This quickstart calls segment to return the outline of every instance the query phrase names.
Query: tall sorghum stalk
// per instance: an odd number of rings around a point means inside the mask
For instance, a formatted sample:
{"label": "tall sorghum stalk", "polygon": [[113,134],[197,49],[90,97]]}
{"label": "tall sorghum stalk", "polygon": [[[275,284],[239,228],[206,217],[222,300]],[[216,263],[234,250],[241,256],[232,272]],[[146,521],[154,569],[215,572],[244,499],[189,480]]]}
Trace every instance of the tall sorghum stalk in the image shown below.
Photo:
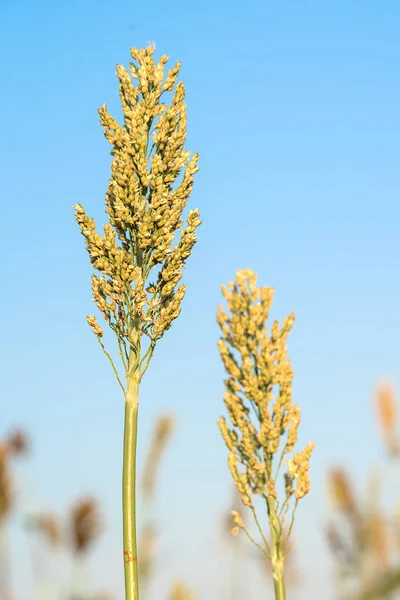
{"label": "tall sorghum stalk", "polygon": [[[228,465],[244,505],[250,508],[262,540],[260,544],[251,536],[238,512],[232,511],[236,526],[231,532],[236,535],[241,528],[247,535],[271,561],[276,600],[285,600],[284,559],[284,547],[291,534],[297,502],[311,490],[308,475],[310,457],[314,445],[310,442],[304,450],[287,461],[287,471],[284,476],[285,488],[283,500],[278,500],[278,492],[275,485],[285,457],[294,450],[300,419],[300,408],[292,403],[292,385],[293,373],[290,362],[287,357],[286,340],[294,321],[294,314],[285,318],[281,328],[275,320],[269,334],[265,325],[272,302],[273,289],[265,287],[256,288],[257,275],[247,268],[236,273],[236,282],[230,282],[228,287],[221,286],[230,312],[230,316],[219,306],[217,321],[222,331],[222,336],[218,343],[222,359],[228,375],[224,400],[231,422],[231,428],[223,416],[219,421],[220,431],[229,450]],[[265,504],[269,522],[270,538],[269,543],[259,521],[254,502],[257,494]],[[291,507],[290,527],[285,531],[285,517]]]}
{"label": "tall sorghum stalk", "polygon": [[[181,81],[176,85],[180,63],[168,71],[164,81],[164,67],[169,58],[163,55],[157,64],[153,58],[154,47],[150,46],[145,49],[131,49],[131,55],[136,64],[131,63],[129,71],[119,64],[117,70],[124,121],[123,127],[102,107],[99,112],[106,139],[112,146],[112,175],[106,195],[106,211],[110,221],[104,225],[104,236],[96,232],[94,219],[88,217],[80,204],[75,206],[76,218],[86,242],[92,265],[101,274],[91,276],[94,301],[118,339],[120,369],[106,350],[102,339],[103,333],[94,316],[88,316],[88,322],[111,363],[125,397],[125,416],[123,470],[123,527],[126,600],[138,600],[138,583],[136,523],[136,458],[138,408],[140,383],[153,355],[156,344],[179,315],[187,286],[179,284],[185,263],[196,241],[195,230],[201,224],[198,210],[189,211],[185,227],[182,216],[191,192],[199,158],[184,149],[186,138],[186,110],[184,85]],[[170,106],[160,101],[164,93],[174,91]],[[180,231],[179,241],[174,239]]]}

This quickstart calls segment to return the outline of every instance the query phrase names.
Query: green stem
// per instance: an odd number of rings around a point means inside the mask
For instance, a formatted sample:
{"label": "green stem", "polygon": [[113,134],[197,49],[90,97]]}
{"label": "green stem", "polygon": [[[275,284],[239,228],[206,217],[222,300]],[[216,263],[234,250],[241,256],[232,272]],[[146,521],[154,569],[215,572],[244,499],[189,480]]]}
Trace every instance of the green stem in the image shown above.
{"label": "green stem", "polygon": [[124,555],[125,589],[125,600],[138,600],[139,596],[138,581],[137,546],[136,523],[136,459],[137,437],[138,406],[139,390],[138,374],[134,373],[128,378],[125,400],[124,448],[123,463],[123,533]]}
{"label": "green stem", "polygon": [[268,505],[268,512],[271,537],[271,559],[273,575],[275,596],[275,600],[286,600],[285,584],[284,577],[284,563],[281,546],[280,525],[276,513],[274,499],[269,497],[267,501]]}

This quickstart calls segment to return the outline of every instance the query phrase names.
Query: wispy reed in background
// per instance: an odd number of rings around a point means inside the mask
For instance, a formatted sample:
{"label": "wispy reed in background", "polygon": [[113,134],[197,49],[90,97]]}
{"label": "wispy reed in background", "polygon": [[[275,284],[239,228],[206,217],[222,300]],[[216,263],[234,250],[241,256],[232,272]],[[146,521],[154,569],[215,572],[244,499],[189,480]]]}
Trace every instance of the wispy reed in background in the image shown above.
{"label": "wispy reed in background", "polygon": [[158,535],[156,503],[156,491],[160,465],[168,444],[172,436],[174,425],[174,420],[172,415],[166,414],[158,417],[156,421],[142,472],[141,486],[142,498],[142,514],[139,541],[139,557],[140,593],[144,600],[148,599],[151,584],[154,574],[156,546]]}
{"label": "wispy reed in background", "polygon": [[196,600],[196,597],[193,592],[188,589],[184,584],[178,582],[173,585],[171,594],[169,600]]}
{"label": "wispy reed in background", "polygon": [[[327,526],[327,538],[334,562],[334,571],[337,598],[344,600],[395,600],[393,594],[400,592],[400,547],[398,533],[396,526],[396,510],[387,510],[383,502],[382,469],[371,470],[364,493],[357,493],[352,476],[344,467],[338,467],[330,470],[328,479],[329,487],[329,498],[332,509],[332,513]],[[377,420],[388,457],[394,458],[398,457],[397,421],[397,408],[393,388],[385,384],[378,387],[376,395]]]}
{"label": "wispy reed in background", "polygon": [[71,585],[71,600],[87,600],[89,591],[88,589],[87,572],[88,567],[87,560],[88,554],[95,541],[97,540],[102,531],[102,519],[100,515],[98,500],[92,497],[86,497],[78,500],[72,507],[70,511],[69,524],[69,537],[71,545],[73,558],[72,587]]}
{"label": "wispy reed in background", "polygon": [[14,480],[12,472],[12,462],[15,457],[19,457],[27,454],[29,449],[29,442],[26,434],[21,430],[17,429],[6,437],[0,443],[0,600],[9,600],[12,594],[11,585],[11,570],[8,534],[8,522],[13,510],[16,500],[14,486]]}
{"label": "wispy reed in background", "polygon": [[54,581],[58,574],[53,572],[54,570],[49,567],[48,558],[59,558],[58,552],[64,541],[60,520],[55,515],[50,512],[44,512],[40,513],[32,514],[25,518],[25,524],[29,537],[29,544],[31,557],[32,573],[35,589],[35,596],[36,600],[53,600],[57,593],[54,588],[59,588],[59,582]]}

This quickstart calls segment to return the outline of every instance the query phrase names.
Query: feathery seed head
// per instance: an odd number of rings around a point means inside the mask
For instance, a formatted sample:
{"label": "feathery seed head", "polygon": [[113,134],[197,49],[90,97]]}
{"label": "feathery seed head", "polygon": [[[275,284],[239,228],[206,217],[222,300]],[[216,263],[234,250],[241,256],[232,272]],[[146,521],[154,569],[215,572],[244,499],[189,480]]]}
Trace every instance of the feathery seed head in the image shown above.
{"label": "feathery seed head", "polygon": [[[218,342],[221,358],[228,376],[225,385],[224,402],[230,418],[231,426],[222,416],[218,423],[223,438],[229,450],[228,463],[233,478],[245,505],[253,507],[252,494],[258,494],[270,501],[277,501],[277,492],[272,474],[272,464],[274,456],[279,450],[283,439],[282,457],[292,451],[296,443],[300,418],[300,408],[292,403],[292,389],[293,371],[287,355],[286,339],[294,323],[294,313],[285,318],[282,325],[274,321],[269,334],[266,323],[272,303],[274,289],[257,286],[257,275],[248,268],[236,272],[236,280],[222,286],[222,292],[227,303],[229,315],[222,307],[218,307],[217,321],[222,333]],[[301,453],[295,455],[289,463],[289,471],[285,478],[287,499],[292,495],[298,500],[310,490],[308,475],[310,455],[314,446],[311,442]]]}
{"label": "feathery seed head", "polygon": [[[97,232],[94,220],[88,216],[80,203],[74,206],[76,220],[85,239],[92,266],[99,273],[92,276],[93,300],[118,338],[123,356],[139,355],[141,337],[146,334],[152,347],[164,334],[179,315],[186,288],[180,284],[185,264],[196,242],[196,230],[201,223],[198,209],[190,210],[184,225],[183,216],[193,185],[194,176],[199,169],[197,152],[192,155],[185,149],[187,120],[184,83],[178,81],[180,62],[169,70],[164,81],[164,67],[169,58],[163,55],[157,63],[153,58],[154,47],[150,45],[144,49],[132,48],[131,53],[133,61],[129,70],[117,64],[117,74],[124,121],[122,126],[109,114],[105,105],[99,109],[100,121],[106,138],[112,147],[111,175],[106,195],[106,210],[109,220],[105,225],[103,235]],[[103,332],[94,317],[90,315],[88,322],[99,341]],[[165,92],[173,92],[170,105],[161,101]],[[148,279],[156,266],[156,280],[150,283]]]}

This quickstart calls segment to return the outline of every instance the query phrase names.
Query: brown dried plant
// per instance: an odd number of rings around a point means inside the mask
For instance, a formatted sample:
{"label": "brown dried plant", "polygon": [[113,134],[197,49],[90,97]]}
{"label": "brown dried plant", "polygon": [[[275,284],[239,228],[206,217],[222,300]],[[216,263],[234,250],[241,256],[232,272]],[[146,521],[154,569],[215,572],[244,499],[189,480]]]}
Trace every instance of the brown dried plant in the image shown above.
{"label": "brown dried plant", "polygon": [[47,559],[51,557],[56,560],[59,559],[58,551],[62,546],[64,539],[60,521],[55,515],[48,511],[44,511],[28,515],[25,520],[25,524],[28,534],[35,536],[32,538],[40,542],[38,543],[29,544],[29,549],[32,568],[32,574],[35,591],[35,598],[38,600],[51,596],[55,596],[53,575],[55,570],[50,568]]}
{"label": "brown dried plant", "polygon": [[[223,333],[218,343],[222,360],[228,375],[224,400],[231,422],[231,428],[223,416],[219,421],[220,430],[229,451],[228,464],[243,504],[251,510],[262,540],[261,545],[250,535],[238,511],[232,511],[236,526],[232,531],[235,535],[241,528],[254,544],[269,557],[272,566],[275,596],[279,600],[285,599],[284,562],[285,556],[283,548],[291,533],[298,501],[308,493],[311,487],[308,476],[309,463],[314,444],[310,443],[299,453],[288,459],[296,444],[300,417],[300,408],[292,403],[292,386],[293,372],[287,354],[286,339],[294,322],[294,314],[285,318],[282,327],[274,320],[269,334],[265,325],[272,303],[274,289],[265,287],[256,288],[257,275],[248,268],[237,272],[235,282],[231,281],[228,287],[222,285],[222,291],[228,305],[230,316],[219,305],[217,321]],[[271,542],[268,542],[256,513],[255,500],[257,496],[264,502],[268,516]],[[275,484],[286,456],[287,471],[284,476],[285,487],[283,499],[279,500]],[[291,509],[290,524],[285,534],[285,517]]]}
{"label": "brown dried plant", "polygon": [[396,554],[396,542],[391,520],[385,513],[380,502],[380,483],[377,477],[377,473],[372,473],[367,491],[365,495],[366,501],[356,499],[350,477],[344,469],[338,468],[330,471],[329,479],[330,483],[330,498],[334,513],[329,522],[327,529],[328,543],[335,561],[335,577],[337,584],[337,593],[340,598],[362,597],[365,590],[370,590],[375,581],[382,579],[391,572],[395,565],[393,558]]}
{"label": "brown dried plant", "polygon": [[13,494],[11,472],[9,461],[9,449],[6,444],[0,443],[0,600],[6,600],[10,592],[10,579],[9,554],[7,540],[6,522],[13,505]]}
{"label": "brown dried plant", "polygon": [[70,529],[72,540],[73,550],[78,554],[86,553],[99,536],[101,532],[101,521],[98,502],[95,498],[87,497],[78,500],[71,509],[70,518]]}
{"label": "brown dried plant", "polygon": [[[338,597],[348,600],[364,600],[393,599],[393,594],[400,589],[400,545],[398,531],[396,524],[396,510],[393,516],[383,508],[381,497],[381,471],[372,471],[365,494],[357,497],[351,475],[343,468],[335,468],[330,471],[328,480],[329,484],[329,496],[333,510],[333,514],[328,523],[327,532],[328,542],[334,561]],[[385,445],[391,457],[398,457],[398,442],[396,437],[397,411],[393,387],[382,383],[378,388],[376,396],[377,417]]]}
{"label": "brown dried plant", "polygon": [[61,526],[58,518],[54,515],[48,512],[43,512],[30,516],[27,522],[27,526],[29,529],[41,534],[48,544],[52,547],[56,547],[62,544],[63,538],[61,530]]}
{"label": "brown dried plant", "polygon": [[190,591],[185,585],[180,582],[173,584],[172,591],[170,596],[170,600],[195,600],[196,597],[193,592]]}
{"label": "brown dried plant", "polygon": [[12,484],[11,471],[9,458],[10,454],[8,445],[0,442],[0,528],[11,510],[13,501]]}
{"label": "brown dried plant", "polygon": [[155,487],[157,480],[158,470],[162,457],[164,454],[168,443],[172,435],[174,427],[174,419],[172,415],[168,414],[164,414],[157,418],[154,429],[152,438],[150,442],[147,456],[145,460],[142,475],[142,493],[144,498],[148,501],[152,498],[155,492]]}
{"label": "brown dried plant", "polygon": [[12,454],[17,455],[26,455],[29,450],[29,440],[26,433],[21,429],[15,429],[6,439],[6,443]]}
{"label": "brown dried plant", "polygon": [[[66,522],[62,523],[60,519],[53,514],[47,511],[30,515],[25,522],[28,530],[40,535],[46,542],[53,553],[56,548],[61,547],[70,553],[72,561],[72,574],[70,600],[82,600],[89,597],[87,593],[87,559],[89,551],[102,533],[103,528],[98,501],[93,497],[88,496],[80,498],[73,504],[68,512]],[[42,587],[47,589],[48,581],[43,576],[37,582],[39,598],[43,592]],[[36,551],[32,556],[32,561],[37,564]]]}
{"label": "brown dried plant", "polygon": [[11,461],[13,457],[27,454],[29,445],[26,433],[19,429],[17,429],[3,440],[0,444],[0,525],[7,518],[13,506],[14,497],[13,494],[13,486],[11,468]]}
{"label": "brown dried plant", "polygon": [[381,383],[378,387],[376,395],[377,414],[377,418],[382,434],[384,444],[390,456],[395,457],[400,453],[400,447],[397,429],[397,403],[393,386],[386,383]]}
{"label": "brown dried plant", "polygon": [[0,600],[9,597],[10,591],[10,582],[9,555],[6,529],[8,520],[14,507],[15,501],[15,497],[12,470],[12,458],[28,453],[27,435],[21,430],[17,430],[4,438],[0,443]]}
{"label": "brown dried plant", "polygon": [[[164,54],[157,63],[153,58],[154,47],[150,45],[144,49],[131,49],[132,62],[128,70],[118,64],[117,71],[124,122],[122,126],[109,114],[105,106],[100,107],[99,113],[105,136],[112,147],[111,177],[106,195],[106,212],[110,221],[104,225],[104,235],[97,233],[94,220],[88,216],[80,204],[75,205],[76,219],[85,239],[92,266],[101,274],[92,276],[93,299],[97,307],[116,336],[119,350],[120,368],[105,348],[102,329],[93,315],[88,316],[87,320],[111,364],[125,397],[124,459],[123,478],[123,527],[126,600],[138,600],[138,583],[136,525],[136,458],[139,387],[158,342],[180,313],[187,286],[180,284],[185,264],[196,242],[196,230],[201,222],[197,208],[188,212],[186,225],[183,217],[197,170],[198,155],[185,150],[187,120],[184,83],[177,81],[180,69],[180,62],[171,68],[164,79],[164,68],[169,59]],[[162,101],[168,92],[173,92],[170,106]]]}
{"label": "brown dried plant", "polygon": [[72,507],[70,512],[69,529],[72,546],[73,556],[73,567],[71,585],[71,600],[82,600],[87,597],[87,566],[86,559],[89,550],[97,539],[102,531],[102,519],[100,514],[98,501],[93,497],[85,497],[78,500]]}

